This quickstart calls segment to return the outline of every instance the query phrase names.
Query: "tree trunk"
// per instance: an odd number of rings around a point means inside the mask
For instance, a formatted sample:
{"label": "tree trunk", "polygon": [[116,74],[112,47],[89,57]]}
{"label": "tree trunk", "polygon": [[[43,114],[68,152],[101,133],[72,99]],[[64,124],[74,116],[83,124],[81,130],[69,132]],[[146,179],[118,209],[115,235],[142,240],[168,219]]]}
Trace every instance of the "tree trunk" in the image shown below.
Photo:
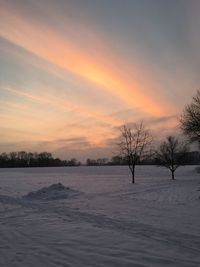
{"label": "tree trunk", "polygon": [[135,166],[133,166],[132,171],[132,182],[134,185],[135,181]]}
{"label": "tree trunk", "polygon": [[172,176],[172,180],[175,180],[174,174],[174,170],[171,171]]}

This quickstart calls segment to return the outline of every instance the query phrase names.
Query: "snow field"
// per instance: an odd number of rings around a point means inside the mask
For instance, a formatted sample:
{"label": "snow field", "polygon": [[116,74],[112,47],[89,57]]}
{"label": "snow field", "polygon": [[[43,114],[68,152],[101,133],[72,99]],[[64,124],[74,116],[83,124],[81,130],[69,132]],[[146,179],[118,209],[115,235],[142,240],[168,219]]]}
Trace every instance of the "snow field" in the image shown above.
{"label": "snow field", "polygon": [[[183,266],[200,266],[200,229],[199,225],[200,217],[200,178],[194,166],[184,167],[177,171],[177,178],[174,182],[170,180],[170,174],[164,169],[151,166],[137,166],[136,184],[132,186],[129,172],[126,167],[95,167],[61,168],[9,169],[0,169],[0,266],[5,267],[37,267],[73,266],[77,267],[88,266],[94,267],[99,266]],[[32,191],[36,192],[37,199],[26,198],[22,197]],[[62,194],[51,184],[62,183],[67,190],[61,188]],[[45,186],[45,197],[41,197],[41,190]],[[70,192],[76,192],[75,196]]]}

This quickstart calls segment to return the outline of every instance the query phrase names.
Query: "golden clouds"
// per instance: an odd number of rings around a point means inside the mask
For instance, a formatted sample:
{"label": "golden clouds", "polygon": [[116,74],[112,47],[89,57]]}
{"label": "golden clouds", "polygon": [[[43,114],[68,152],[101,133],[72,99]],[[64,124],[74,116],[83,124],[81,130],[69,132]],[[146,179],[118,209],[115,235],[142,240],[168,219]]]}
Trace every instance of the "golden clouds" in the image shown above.
{"label": "golden clouds", "polygon": [[[94,91],[101,89],[110,94],[118,98],[130,108],[136,108],[141,110],[141,112],[157,116],[165,114],[169,107],[168,107],[162,103],[157,103],[145,93],[146,89],[134,79],[126,79],[122,69],[117,75],[109,60],[111,58],[105,51],[101,51],[100,55],[104,54],[104,60],[99,56],[97,55],[93,57],[82,49],[80,45],[69,39],[65,33],[62,35],[53,30],[53,28],[39,24],[36,20],[34,21],[25,16],[20,16],[17,12],[12,10],[5,6],[0,11],[1,22],[0,35],[1,36],[31,52],[44,59],[81,77],[94,84]],[[88,116],[87,111],[80,110]],[[137,69],[137,63],[135,67]]]}

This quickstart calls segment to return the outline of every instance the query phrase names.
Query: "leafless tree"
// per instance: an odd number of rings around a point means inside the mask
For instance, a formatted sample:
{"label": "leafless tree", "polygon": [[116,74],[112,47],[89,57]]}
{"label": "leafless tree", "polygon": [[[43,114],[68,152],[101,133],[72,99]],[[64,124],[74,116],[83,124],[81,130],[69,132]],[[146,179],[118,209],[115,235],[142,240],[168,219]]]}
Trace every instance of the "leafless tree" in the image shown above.
{"label": "leafless tree", "polygon": [[130,128],[125,125],[121,128],[121,134],[120,141],[118,144],[120,150],[120,154],[125,158],[127,159],[129,168],[131,172],[132,176],[132,183],[135,183],[135,169],[136,163],[137,165],[145,152],[147,147],[151,144],[152,138],[152,137],[149,130],[145,128],[144,124],[142,122],[138,124],[136,124],[131,128]]}
{"label": "leafless tree", "polygon": [[186,106],[180,119],[181,125],[181,127],[184,133],[189,136],[190,139],[193,143],[193,141],[197,141],[200,148],[200,90],[198,90],[191,103],[192,104],[190,104]]}
{"label": "leafless tree", "polygon": [[168,168],[171,172],[172,180],[174,180],[175,179],[174,174],[177,168],[182,165],[182,166],[185,165],[187,153],[188,151],[188,145],[185,143],[181,143],[178,138],[177,138],[173,136],[168,136],[166,140],[160,146],[159,150],[157,151],[156,152],[156,161],[157,165],[162,166]]}

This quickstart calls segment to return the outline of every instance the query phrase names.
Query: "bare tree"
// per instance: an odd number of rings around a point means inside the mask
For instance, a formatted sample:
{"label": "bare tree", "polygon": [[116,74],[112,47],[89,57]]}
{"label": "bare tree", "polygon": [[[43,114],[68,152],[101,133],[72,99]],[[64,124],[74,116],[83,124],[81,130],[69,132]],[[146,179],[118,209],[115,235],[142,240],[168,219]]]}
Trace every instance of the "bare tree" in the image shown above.
{"label": "bare tree", "polygon": [[198,90],[195,96],[194,96],[191,104],[186,106],[180,119],[181,124],[181,128],[186,135],[188,135],[191,141],[197,141],[200,148],[200,90]]}
{"label": "bare tree", "polygon": [[171,172],[172,180],[174,180],[175,179],[174,174],[176,170],[179,166],[181,166],[185,165],[187,153],[188,151],[188,147],[186,143],[181,143],[178,138],[177,138],[173,136],[168,136],[166,140],[160,146],[159,150],[157,151],[156,152],[156,161],[157,165],[162,166],[168,168]]}
{"label": "bare tree", "polygon": [[150,145],[152,138],[149,130],[145,128],[142,122],[138,124],[134,124],[133,128],[128,128],[125,124],[121,129],[121,135],[120,142],[118,143],[120,151],[120,153],[123,157],[127,159],[129,168],[131,172],[132,176],[132,183],[136,182],[135,181],[135,169],[136,163],[137,165],[144,154],[148,145]]}

